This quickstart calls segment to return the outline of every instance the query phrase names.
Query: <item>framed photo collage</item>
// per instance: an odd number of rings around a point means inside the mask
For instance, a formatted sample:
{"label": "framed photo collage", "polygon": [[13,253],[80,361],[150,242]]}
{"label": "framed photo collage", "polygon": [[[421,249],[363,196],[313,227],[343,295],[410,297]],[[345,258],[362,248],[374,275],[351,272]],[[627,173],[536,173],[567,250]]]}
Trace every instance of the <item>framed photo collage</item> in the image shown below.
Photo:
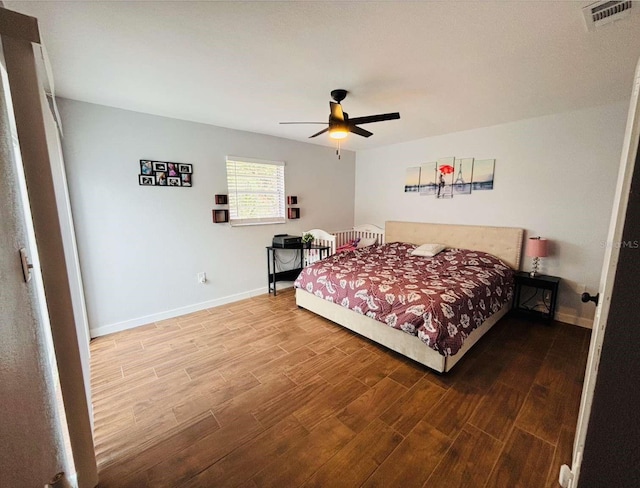
{"label": "framed photo collage", "polygon": [[140,160],[139,186],[157,186],[180,187],[191,187],[193,184],[193,169],[191,164],[178,163],[174,162],[166,162],[150,160]]}

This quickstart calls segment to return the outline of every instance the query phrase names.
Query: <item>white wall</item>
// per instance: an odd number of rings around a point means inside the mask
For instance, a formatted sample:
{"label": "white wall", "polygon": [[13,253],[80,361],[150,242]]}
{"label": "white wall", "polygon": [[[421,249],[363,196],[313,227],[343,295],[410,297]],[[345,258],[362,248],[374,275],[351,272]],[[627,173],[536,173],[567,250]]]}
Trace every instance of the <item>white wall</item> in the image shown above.
{"label": "white wall", "polygon": [[[594,309],[593,304],[583,305],[579,299],[583,283],[591,293],[597,292],[621,151],[628,107],[627,102],[456,133],[358,152],[356,160],[356,183],[355,224],[374,223],[381,225],[388,220],[398,220],[524,227],[529,235],[539,235],[550,239],[552,256],[543,261],[542,272],[562,277],[557,319],[590,327]],[[447,200],[403,192],[406,168],[447,156],[496,159],[494,190],[477,192]],[[522,269],[530,270],[530,258],[523,258]]]}
{"label": "white wall", "polygon": [[[355,222],[383,225],[386,220],[401,220],[515,226],[524,227],[530,235],[541,235],[551,240],[553,255],[543,261],[543,272],[562,277],[558,319],[588,326],[594,309],[578,300],[584,284],[592,293],[597,291],[627,111],[627,102],[430,138],[358,152],[357,156],[346,150],[339,162],[333,149],[282,139],[62,99],[59,103],[65,131],[63,143],[91,331],[94,336],[256,294],[266,292],[266,247],[274,233],[299,233],[309,228],[342,229],[353,225],[355,183]],[[211,222],[214,193],[226,193],[225,158],[227,154],[286,161],[286,193],[298,195],[302,218],[286,224],[237,228]],[[496,159],[495,189],[444,201],[402,192],[406,168],[447,156]],[[148,158],[194,164],[194,188],[153,188],[137,186],[138,160]],[[204,285],[197,284],[196,272],[205,271],[210,281]],[[530,269],[530,259],[524,259],[522,269]]]}
{"label": "white wall", "polygon": [[[88,317],[92,337],[260,293],[266,293],[266,247],[275,233],[299,234],[310,227],[337,230],[353,226],[355,167],[355,153],[343,150],[342,160],[337,160],[334,149],[284,139],[128,111],[60,98],[59,104],[65,136],[62,141],[86,299]],[[285,161],[286,194],[298,196],[301,219],[278,225],[239,227],[212,223],[211,211],[214,206],[214,195],[227,193],[225,155],[232,155]],[[140,158],[193,164],[193,188],[139,187],[138,180]],[[197,284],[196,272],[207,272],[208,284]]]}

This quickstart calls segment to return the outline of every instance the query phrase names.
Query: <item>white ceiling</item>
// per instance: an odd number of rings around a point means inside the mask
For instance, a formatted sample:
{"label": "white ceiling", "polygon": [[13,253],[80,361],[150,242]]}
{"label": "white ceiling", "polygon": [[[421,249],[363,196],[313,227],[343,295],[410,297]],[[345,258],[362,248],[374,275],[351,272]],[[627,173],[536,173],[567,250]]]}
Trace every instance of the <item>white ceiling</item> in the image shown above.
{"label": "white ceiling", "polygon": [[356,150],[629,99],[634,68],[640,54],[640,14],[587,33],[580,8],[591,2],[554,1],[410,2],[269,2],[163,2],[10,2],[6,7],[38,18],[54,72],[58,96],[133,110],[328,145],[333,144],[326,134],[310,141],[307,137],[323,127],[312,125],[279,125],[278,121],[327,121],[331,89],[344,88],[350,92],[342,107],[353,117],[399,110],[402,119],[363,126],[375,134],[368,140],[352,134],[342,147]]}

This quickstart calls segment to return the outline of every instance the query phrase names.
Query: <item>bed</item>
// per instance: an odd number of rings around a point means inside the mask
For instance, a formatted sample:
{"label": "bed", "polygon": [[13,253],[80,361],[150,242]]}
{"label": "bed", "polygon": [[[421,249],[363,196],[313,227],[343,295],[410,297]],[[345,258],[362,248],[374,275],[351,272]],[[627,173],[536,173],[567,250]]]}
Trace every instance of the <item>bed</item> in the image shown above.
{"label": "bed", "polygon": [[[419,263],[414,258],[400,274],[415,278],[413,268],[429,263],[429,272],[455,259],[455,269],[465,270],[447,276],[438,286],[446,285],[448,280],[455,287],[448,291],[439,290],[438,295],[461,296],[465,290],[462,283],[471,279],[463,276],[456,285],[455,276],[469,272],[466,266],[479,269],[483,280],[493,279],[489,275],[497,274],[501,289],[499,299],[487,298],[483,319],[467,314],[467,318],[455,315],[460,322],[453,324],[447,319],[446,325],[449,331],[455,331],[456,341],[448,345],[426,344],[430,341],[428,331],[436,321],[422,310],[406,312],[427,317],[421,333],[419,325],[407,325],[405,318],[399,319],[401,323],[389,316],[385,300],[392,302],[395,298],[387,299],[393,292],[374,300],[361,288],[374,289],[370,282],[360,283],[354,288],[361,294],[359,302],[352,296],[351,301],[361,305],[366,302],[373,307],[367,310],[358,306],[354,312],[342,298],[336,299],[305,281],[311,275],[321,276],[331,293],[342,280],[342,288],[353,287],[352,283],[345,287],[345,278],[358,280],[358,271],[353,271],[353,263],[343,263],[337,254],[304,270],[296,282],[296,301],[298,306],[309,310],[429,367],[439,372],[449,371],[464,355],[510,308],[512,288],[511,270],[517,270],[520,264],[523,230],[519,228],[453,225],[403,222],[386,222],[384,235],[385,249],[392,253],[405,255],[417,245],[428,243],[442,243],[448,248],[472,250],[466,252],[448,251]],[[365,267],[362,271],[364,279],[395,284],[395,279],[388,281],[389,276],[405,264],[381,254],[381,245],[345,254]],[[381,279],[367,273],[373,270],[372,259],[382,259],[385,270]],[[343,276],[330,277],[326,274],[332,269]],[[483,253],[499,258],[498,264]],[[411,301],[407,294],[401,301]],[[426,293],[418,282],[418,289]],[[383,319],[385,324],[371,317]],[[347,276],[348,272],[354,272],[354,276]],[[447,335],[437,331],[435,335]]]}

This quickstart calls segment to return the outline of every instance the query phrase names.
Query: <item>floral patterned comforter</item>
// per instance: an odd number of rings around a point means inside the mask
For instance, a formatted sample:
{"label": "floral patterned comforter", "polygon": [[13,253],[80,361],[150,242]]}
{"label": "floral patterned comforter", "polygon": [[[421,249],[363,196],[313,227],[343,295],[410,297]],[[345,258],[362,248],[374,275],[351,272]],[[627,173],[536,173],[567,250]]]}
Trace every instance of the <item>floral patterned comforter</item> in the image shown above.
{"label": "floral patterned comforter", "polygon": [[418,246],[405,243],[392,243],[379,246],[373,246],[333,255],[304,269],[295,282],[295,286],[326,300],[336,303],[410,334],[418,336],[424,343],[444,356],[456,355],[468,334],[511,299],[513,291],[513,270],[498,258],[483,252],[449,248],[434,257],[420,257],[409,254]]}

